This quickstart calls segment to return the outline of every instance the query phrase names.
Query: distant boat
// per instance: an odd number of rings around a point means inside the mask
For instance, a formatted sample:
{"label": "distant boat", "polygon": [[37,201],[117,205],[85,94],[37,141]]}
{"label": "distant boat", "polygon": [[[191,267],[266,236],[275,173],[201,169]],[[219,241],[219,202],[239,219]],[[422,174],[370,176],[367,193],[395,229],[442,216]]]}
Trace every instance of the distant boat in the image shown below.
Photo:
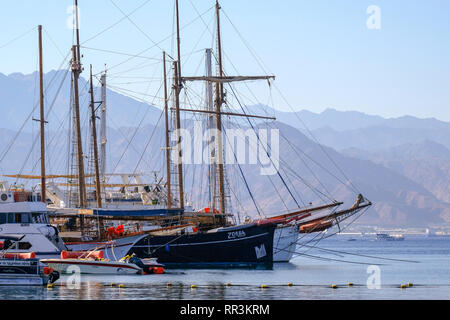
{"label": "distant boat", "polygon": [[404,240],[404,236],[400,234],[394,234],[392,235],[384,233],[380,233],[378,234],[377,235],[377,240],[394,241],[402,241]]}

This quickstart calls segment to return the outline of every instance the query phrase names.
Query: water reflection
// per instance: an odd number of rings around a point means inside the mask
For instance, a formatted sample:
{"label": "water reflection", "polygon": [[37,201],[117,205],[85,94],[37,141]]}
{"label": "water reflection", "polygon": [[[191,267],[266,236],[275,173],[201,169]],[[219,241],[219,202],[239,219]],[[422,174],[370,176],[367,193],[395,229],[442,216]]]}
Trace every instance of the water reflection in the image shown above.
{"label": "water reflection", "polygon": [[[381,266],[382,290],[369,290],[366,286],[367,276],[367,266],[305,259],[301,257],[295,259],[289,264],[275,264],[273,270],[170,270],[165,275],[131,276],[81,276],[80,289],[72,289],[70,277],[62,276],[53,288],[29,287],[0,287],[0,300],[7,300],[187,300],[272,300],[287,299],[291,300],[320,299],[450,299],[450,273],[448,268],[450,257],[448,250],[442,248],[450,248],[450,241],[406,241],[401,244],[389,244],[377,242],[351,242],[343,241],[326,242],[327,248],[358,253],[377,255],[421,261],[421,263],[391,263]],[[402,291],[399,287],[400,283],[414,282],[414,287]],[[330,284],[338,284],[339,288],[335,290],[330,288]],[[349,281],[356,284],[351,288],[346,285]],[[288,283],[292,283],[296,285],[289,288]],[[260,288],[264,284],[268,288]]]}

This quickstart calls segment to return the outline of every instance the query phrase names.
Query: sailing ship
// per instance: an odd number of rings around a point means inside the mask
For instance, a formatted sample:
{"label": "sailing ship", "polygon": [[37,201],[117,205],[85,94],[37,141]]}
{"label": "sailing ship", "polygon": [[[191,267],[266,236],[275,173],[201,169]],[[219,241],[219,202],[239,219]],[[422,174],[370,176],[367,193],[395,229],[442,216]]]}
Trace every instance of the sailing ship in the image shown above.
{"label": "sailing ship", "polygon": [[[41,200],[45,203],[50,202],[51,218],[72,221],[81,237],[63,237],[68,248],[75,251],[87,251],[103,246],[114,240],[114,251],[106,249],[104,254],[117,260],[133,253],[140,258],[156,258],[162,263],[175,267],[259,267],[270,268],[273,262],[288,262],[296,252],[300,233],[314,233],[329,229],[371,205],[361,194],[354,206],[347,210],[335,211],[343,203],[335,201],[323,206],[300,209],[273,217],[246,221],[242,225],[233,221],[230,207],[227,203],[226,176],[223,161],[224,144],[223,140],[224,128],[222,116],[272,120],[276,118],[227,112],[223,111],[227,103],[224,86],[236,82],[264,80],[270,82],[275,76],[226,76],[223,68],[219,2],[216,1],[215,11],[217,30],[217,75],[212,75],[212,49],[206,49],[205,56],[207,74],[199,77],[185,77],[182,73],[178,0],[176,3],[177,45],[178,60],[173,59],[173,107],[169,108],[169,99],[166,60],[167,54],[163,53],[165,103],[164,108],[166,135],[166,160],[167,180],[164,186],[158,183],[151,186],[138,180],[136,174],[125,175],[135,178],[135,184],[107,184],[105,171],[106,135],[106,75],[102,75],[102,86],[100,152],[98,146],[96,123],[97,119],[93,89],[92,65],[90,75],[90,102],[94,173],[86,175],[81,130],[79,80],[82,71],[80,38],[78,24],[78,10],[76,10],[76,43],[72,48],[71,71],[72,75],[74,131],[77,174],[52,176],[45,173],[45,148],[42,71],[41,81],[41,175],[33,177],[41,180]],[[208,126],[219,131],[211,156],[216,162],[212,161],[209,169],[210,197],[209,208],[197,212],[185,204],[185,199],[182,151],[178,149],[178,159],[171,159],[173,149],[180,147],[180,135],[176,147],[171,144],[169,138],[169,113],[171,108],[176,131],[181,129],[181,111],[207,115]],[[193,82],[206,83],[206,108],[199,110],[181,109],[180,94],[186,84]],[[78,191],[69,194],[77,197],[77,205],[71,206],[69,197],[58,189],[58,185],[49,180],[67,177],[69,187],[75,186]],[[118,187],[125,191],[133,187],[134,192],[109,193],[109,197],[104,197],[106,187]],[[135,225],[135,229],[117,232],[117,228],[122,227],[124,222]],[[87,176],[94,179],[92,186],[86,183]],[[94,187],[96,191],[88,193],[88,187]],[[40,44],[40,55],[42,60],[42,44]],[[172,181],[173,170],[176,182]],[[139,201],[143,206],[134,206]],[[78,9],[78,0],[74,5]],[[16,174],[16,178],[24,178]]]}

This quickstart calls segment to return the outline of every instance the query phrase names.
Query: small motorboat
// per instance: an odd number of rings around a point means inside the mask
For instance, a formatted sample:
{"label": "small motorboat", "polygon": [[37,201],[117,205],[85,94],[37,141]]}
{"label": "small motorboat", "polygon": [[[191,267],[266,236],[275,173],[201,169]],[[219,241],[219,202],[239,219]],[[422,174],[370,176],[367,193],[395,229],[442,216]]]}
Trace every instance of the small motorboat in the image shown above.
{"label": "small motorboat", "polygon": [[143,270],[141,267],[127,261],[111,261],[107,259],[103,259],[103,251],[82,251],[78,252],[72,251],[62,251],[60,259],[44,259],[40,261],[63,274],[70,274],[78,272],[81,274],[95,274],[106,275],[141,274]]}
{"label": "small motorboat", "polygon": [[378,233],[377,236],[377,240],[392,241],[402,241],[404,240],[404,236],[401,234],[392,234],[382,233]]}
{"label": "small motorboat", "polygon": [[45,259],[41,261],[53,269],[58,271],[63,274],[72,274],[76,272],[83,274],[112,275],[125,275],[148,274],[159,274],[164,273],[163,267],[155,262],[145,262],[134,256],[128,256],[118,261],[113,261],[103,258],[103,251],[84,251],[80,252],[68,251],[62,251],[60,259]]}
{"label": "small motorboat", "polygon": [[58,280],[60,275],[59,272],[41,263],[34,252],[22,253],[14,252],[14,248],[17,248],[18,244],[26,235],[0,235],[0,240],[2,240],[2,250],[0,253],[0,286],[44,286],[53,283]]}

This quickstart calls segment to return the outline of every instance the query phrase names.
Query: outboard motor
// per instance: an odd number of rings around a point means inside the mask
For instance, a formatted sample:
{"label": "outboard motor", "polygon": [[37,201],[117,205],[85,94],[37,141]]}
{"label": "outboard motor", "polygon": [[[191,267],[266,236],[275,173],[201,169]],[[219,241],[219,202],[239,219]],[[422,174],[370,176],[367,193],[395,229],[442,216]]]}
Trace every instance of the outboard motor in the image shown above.
{"label": "outboard motor", "polygon": [[60,273],[58,271],[54,271],[49,274],[49,284],[51,284],[57,281],[60,277]]}
{"label": "outboard motor", "polygon": [[129,259],[129,263],[132,263],[143,269],[144,272],[147,272],[147,270],[145,270],[146,266],[144,264],[141,259],[135,256],[133,256]]}

